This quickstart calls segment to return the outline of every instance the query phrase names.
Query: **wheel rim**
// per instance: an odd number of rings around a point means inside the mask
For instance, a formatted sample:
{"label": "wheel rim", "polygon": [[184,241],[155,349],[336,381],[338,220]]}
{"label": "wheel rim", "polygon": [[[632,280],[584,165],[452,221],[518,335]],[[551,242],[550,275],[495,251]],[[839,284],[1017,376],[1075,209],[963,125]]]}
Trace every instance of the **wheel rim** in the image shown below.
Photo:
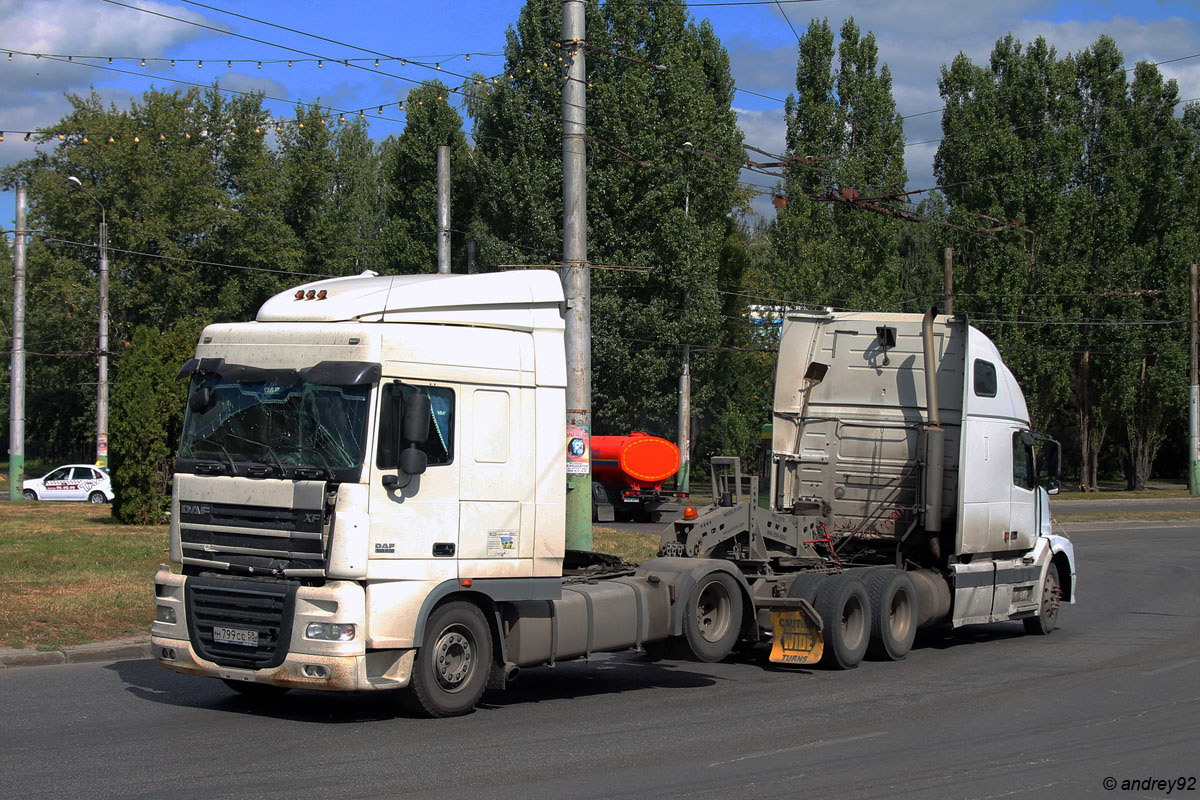
{"label": "wheel rim", "polygon": [[97,493],[98,494],[94,494],[89,498],[91,503],[96,504],[103,503],[104,499],[103,496]]}
{"label": "wheel rim", "polygon": [[29,500],[36,500],[36,495],[31,491],[25,491],[23,494],[24,499]]}
{"label": "wheel rim", "polygon": [[860,599],[856,594],[852,594],[847,600],[842,612],[842,640],[848,650],[852,651],[858,648],[861,644],[865,635],[866,631],[864,610]]}
{"label": "wheel rim", "polygon": [[474,673],[476,662],[475,653],[477,649],[473,634],[464,626],[456,624],[445,628],[437,639],[434,650],[434,671],[439,686],[448,693],[460,692],[467,684]]}
{"label": "wheel rim", "polygon": [[729,631],[729,627],[732,623],[732,603],[729,598],[729,591],[721,581],[712,581],[701,591],[696,603],[696,623],[700,630],[700,635],[707,642],[719,642]]}
{"label": "wheel rim", "polygon": [[889,609],[889,625],[893,638],[897,641],[904,641],[908,635],[912,621],[912,613],[910,599],[905,591],[896,591],[892,596]]}

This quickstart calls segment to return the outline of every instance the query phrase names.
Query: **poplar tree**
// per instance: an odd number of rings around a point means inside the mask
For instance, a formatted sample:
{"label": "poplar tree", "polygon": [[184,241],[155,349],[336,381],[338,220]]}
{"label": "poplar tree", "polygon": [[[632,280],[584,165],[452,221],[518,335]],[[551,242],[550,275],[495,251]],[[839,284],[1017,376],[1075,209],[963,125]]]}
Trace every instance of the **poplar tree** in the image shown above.
{"label": "poplar tree", "polygon": [[[727,258],[726,243],[734,228],[729,213],[745,199],[737,184],[738,166],[744,158],[732,103],[733,86],[727,54],[706,20],[696,24],[679,3],[615,0],[600,6],[588,3],[588,258],[595,264],[622,268],[592,270],[593,394],[596,432],[623,432],[637,428],[674,438],[681,343],[693,344],[693,405],[696,417],[711,419],[718,412],[713,399],[719,360],[701,348],[723,346],[729,335],[727,293],[740,285],[736,262]],[[483,252],[492,263],[553,263],[561,259],[561,133],[559,89],[570,50],[559,51],[561,8],[557,1],[529,0],[507,38],[505,80],[481,93],[472,105],[479,180],[479,226]]]}

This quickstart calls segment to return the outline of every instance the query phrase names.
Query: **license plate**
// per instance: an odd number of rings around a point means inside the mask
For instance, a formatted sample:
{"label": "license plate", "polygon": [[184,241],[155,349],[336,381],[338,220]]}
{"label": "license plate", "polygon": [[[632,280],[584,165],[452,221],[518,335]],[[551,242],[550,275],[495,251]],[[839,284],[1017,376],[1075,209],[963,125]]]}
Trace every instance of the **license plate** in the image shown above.
{"label": "license plate", "polygon": [[258,631],[223,627],[213,627],[213,637],[215,642],[227,644],[233,644],[254,647],[258,646]]}
{"label": "license plate", "polygon": [[801,609],[771,609],[773,633],[773,642],[769,659],[771,663],[788,664],[810,664],[819,661],[823,653],[823,639],[819,630]]}
{"label": "license plate", "polygon": [[626,503],[638,503],[641,498],[635,497],[626,497],[622,500]]}

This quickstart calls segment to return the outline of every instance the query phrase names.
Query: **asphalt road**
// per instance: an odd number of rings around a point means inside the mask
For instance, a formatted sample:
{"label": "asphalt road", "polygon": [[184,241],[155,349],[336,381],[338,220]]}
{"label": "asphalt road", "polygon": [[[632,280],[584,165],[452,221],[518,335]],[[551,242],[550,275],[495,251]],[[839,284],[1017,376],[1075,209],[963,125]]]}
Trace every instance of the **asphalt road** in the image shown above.
{"label": "asphalt road", "polygon": [[516,687],[464,718],[432,721],[406,717],[383,695],[339,696],[297,692],[266,706],[243,700],[216,681],[175,675],[144,661],[0,670],[0,768],[4,797],[139,797],[354,798],[367,797],[591,798],[862,797],[1163,797],[1167,792],[1106,792],[1103,780],[1200,778],[1200,525],[1139,525],[1135,528],[1076,532],[1080,604],[1065,608],[1051,637],[1026,637],[1018,623],[971,627],[953,636],[925,636],[904,663],[865,663],[851,673],[769,669],[753,654],[717,666],[653,661],[633,653],[525,671]]}

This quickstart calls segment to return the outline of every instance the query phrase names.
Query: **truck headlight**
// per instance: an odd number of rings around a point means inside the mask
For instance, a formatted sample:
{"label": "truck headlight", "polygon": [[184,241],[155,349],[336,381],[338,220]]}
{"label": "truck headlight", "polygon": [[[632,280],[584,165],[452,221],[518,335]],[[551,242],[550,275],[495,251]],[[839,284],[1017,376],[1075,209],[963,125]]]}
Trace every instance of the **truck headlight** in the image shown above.
{"label": "truck headlight", "polygon": [[348,642],[355,638],[355,624],[325,623],[308,623],[306,630],[306,638],[317,640]]}
{"label": "truck headlight", "polygon": [[174,609],[170,607],[161,605],[156,605],[156,621],[160,622],[173,624],[176,623],[176,614]]}

